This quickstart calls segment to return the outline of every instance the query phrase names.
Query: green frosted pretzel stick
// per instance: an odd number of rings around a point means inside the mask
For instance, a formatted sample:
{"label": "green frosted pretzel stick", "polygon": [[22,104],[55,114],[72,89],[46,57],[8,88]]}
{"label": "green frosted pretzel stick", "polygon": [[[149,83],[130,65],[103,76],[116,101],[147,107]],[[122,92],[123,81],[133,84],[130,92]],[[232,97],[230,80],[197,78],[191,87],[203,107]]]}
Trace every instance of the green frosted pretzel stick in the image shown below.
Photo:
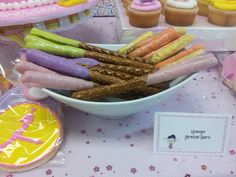
{"label": "green frosted pretzel stick", "polygon": [[69,57],[84,57],[86,51],[82,49],[70,46],[62,45],[58,45],[52,42],[50,42],[46,40],[40,38],[36,36],[30,35],[28,35],[25,39],[26,43],[25,47],[28,48],[32,49],[36,49],[49,53],[62,56]]}
{"label": "green frosted pretzel stick", "polygon": [[55,43],[63,45],[67,45],[75,47],[79,47],[80,43],[81,43],[80,41],[68,38],[52,33],[38,29],[39,28],[32,28],[30,32],[31,35],[34,35],[47,40],[52,42]]}

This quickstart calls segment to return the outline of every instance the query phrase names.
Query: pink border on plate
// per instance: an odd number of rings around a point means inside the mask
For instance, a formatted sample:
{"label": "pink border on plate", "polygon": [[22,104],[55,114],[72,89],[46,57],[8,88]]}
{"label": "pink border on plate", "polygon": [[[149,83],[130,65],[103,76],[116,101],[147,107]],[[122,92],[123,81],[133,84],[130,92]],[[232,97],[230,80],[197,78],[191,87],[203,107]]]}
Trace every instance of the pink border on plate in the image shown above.
{"label": "pink border on plate", "polygon": [[33,8],[16,10],[6,11],[1,11],[0,14],[0,27],[10,26],[17,25],[21,25],[31,23],[36,23],[56,18],[60,18],[69,15],[87,10],[98,4],[100,0],[88,0],[88,2],[83,4],[71,7],[63,7],[56,4],[38,7]]}

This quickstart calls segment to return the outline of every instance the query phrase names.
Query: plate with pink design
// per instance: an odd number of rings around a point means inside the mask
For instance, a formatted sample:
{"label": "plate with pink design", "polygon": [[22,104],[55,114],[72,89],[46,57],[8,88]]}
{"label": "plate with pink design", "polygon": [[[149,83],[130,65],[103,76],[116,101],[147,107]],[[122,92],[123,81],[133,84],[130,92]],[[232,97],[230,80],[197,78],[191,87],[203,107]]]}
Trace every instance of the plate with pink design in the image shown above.
{"label": "plate with pink design", "polygon": [[[78,5],[70,7],[64,7],[57,4],[57,0],[0,0],[0,27],[4,27],[16,25],[21,25],[28,24],[37,23],[57,18],[61,18],[77,13],[85,11],[92,8],[93,7],[98,4],[100,0],[89,0],[85,3]],[[13,10],[8,10],[11,9]]]}

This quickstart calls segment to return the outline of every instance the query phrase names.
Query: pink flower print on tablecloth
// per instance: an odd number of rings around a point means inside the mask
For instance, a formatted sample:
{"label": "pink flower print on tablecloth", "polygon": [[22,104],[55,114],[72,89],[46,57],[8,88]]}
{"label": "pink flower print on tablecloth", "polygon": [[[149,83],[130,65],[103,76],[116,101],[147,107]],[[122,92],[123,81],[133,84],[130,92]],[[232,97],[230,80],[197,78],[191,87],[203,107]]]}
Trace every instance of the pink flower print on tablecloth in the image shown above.
{"label": "pink flower print on tablecloth", "polygon": [[236,151],[235,150],[231,150],[229,151],[230,155],[235,155],[236,153]]}
{"label": "pink flower print on tablecloth", "polygon": [[106,167],[107,171],[111,171],[112,170],[112,166],[111,165],[107,165]]}
{"label": "pink flower print on tablecloth", "polygon": [[184,177],[191,177],[191,175],[187,173]]}
{"label": "pink flower print on tablecloth", "polygon": [[130,139],[131,137],[131,135],[127,135],[129,134],[125,135],[126,140],[127,139]]}
{"label": "pink flower print on tablecloth", "polygon": [[135,174],[137,171],[137,169],[135,168],[131,168],[130,171],[131,173]]}
{"label": "pink flower print on tablecloth", "polygon": [[46,175],[51,175],[52,174],[52,170],[51,169],[47,169],[49,170],[46,170],[45,174],[46,172]]}
{"label": "pink flower print on tablecloth", "polygon": [[205,171],[207,170],[207,166],[205,165],[201,165],[201,169]]}
{"label": "pink flower print on tablecloth", "polygon": [[150,167],[149,165],[149,170],[151,171],[155,171],[155,166],[151,165]]}
{"label": "pink flower print on tablecloth", "polygon": [[14,176],[10,173],[5,176],[7,177],[12,177]]}
{"label": "pink flower print on tablecloth", "polygon": [[93,168],[94,172],[99,172],[100,170],[100,168],[96,166]]}
{"label": "pink flower print on tablecloth", "polygon": [[97,131],[97,133],[102,133],[103,129],[102,128],[98,128]]}
{"label": "pink flower print on tablecloth", "polygon": [[81,130],[80,133],[82,134],[86,134],[86,130]]}

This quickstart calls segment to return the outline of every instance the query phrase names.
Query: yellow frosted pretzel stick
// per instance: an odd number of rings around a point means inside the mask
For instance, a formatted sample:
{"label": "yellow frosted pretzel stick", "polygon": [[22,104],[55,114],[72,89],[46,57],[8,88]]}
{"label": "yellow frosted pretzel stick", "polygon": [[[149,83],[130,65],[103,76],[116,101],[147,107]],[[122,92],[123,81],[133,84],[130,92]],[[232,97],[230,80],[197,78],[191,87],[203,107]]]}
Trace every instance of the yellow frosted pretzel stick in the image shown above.
{"label": "yellow frosted pretzel stick", "polygon": [[10,39],[10,40],[15,42],[22,47],[26,46],[25,45],[24,37],[19,34],[10,34],[12,35],[8,35],[4,36],[9,39]]}

